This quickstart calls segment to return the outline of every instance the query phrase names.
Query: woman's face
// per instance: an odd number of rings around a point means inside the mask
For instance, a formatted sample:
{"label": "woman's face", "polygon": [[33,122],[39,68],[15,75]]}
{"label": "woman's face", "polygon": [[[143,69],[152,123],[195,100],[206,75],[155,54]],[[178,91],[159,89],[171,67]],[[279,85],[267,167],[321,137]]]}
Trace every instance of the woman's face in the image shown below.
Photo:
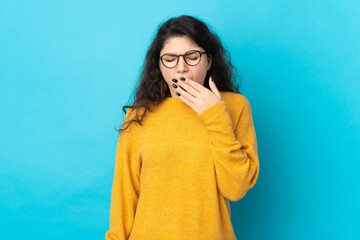
{"label": "woman's face", "polygon": [[[159,66],[163,77],[169,86],[172,97],[177,97],[176,91],[172,86],[173,82],[172,79],[175,78],[180,81],[180,77],[190,78],[194,81],[198,82],[199,84],[204,85],[204,81],[207,73],[211,66],[211,58],[206,54],[202,54],[201,60],[197,65],[193,66],[188,65],[185,61],[183,57],[179,57],[179,60],[176,66],[172,68],[166,68],[159,59]],[[175,55],[184,54],[191,50],[198,50],[203,53],[205,51],[195,43],[187,36],[181,37],[171,37],[165,41],[163,48],[160,52],[160,56],[166,53]]]}

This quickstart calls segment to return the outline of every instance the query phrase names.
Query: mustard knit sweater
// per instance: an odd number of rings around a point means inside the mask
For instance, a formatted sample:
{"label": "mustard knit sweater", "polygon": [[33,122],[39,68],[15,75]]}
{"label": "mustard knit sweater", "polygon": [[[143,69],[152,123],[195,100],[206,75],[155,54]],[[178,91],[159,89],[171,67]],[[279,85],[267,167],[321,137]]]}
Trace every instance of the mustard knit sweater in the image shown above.
{"label": "mustard knit sweater", "polygon": [[[177,98],[165,98],[154,112],[147,112],[141,126],[134,121],[128,129],[120,134],[116,152],[115,169],[112,190],[110,216],[110,227],[105,236],[106,240],[229,240],[236,239],[231,221],[229,200],[237,201],[245,196],[248,190],[254,186],[257,180],[259,172],[259,162],[256,135],[249,102],[242,94],[220,91],[223,100],[214,104],[199,114],[190,107]],[[135,112],[129,109],[125,116],[125,120],[129,120]]]}

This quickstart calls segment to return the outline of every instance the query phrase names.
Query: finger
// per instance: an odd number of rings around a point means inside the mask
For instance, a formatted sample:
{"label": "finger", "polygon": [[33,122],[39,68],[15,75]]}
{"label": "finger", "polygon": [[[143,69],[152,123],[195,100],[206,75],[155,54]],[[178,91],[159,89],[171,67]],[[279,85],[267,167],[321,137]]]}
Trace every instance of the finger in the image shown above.
{"label": "finger", "polygon": [[209,85],[211,89],[215,94],[221,98],[221,94],[217,88],[217,87],[214,81],[213,80],[213,79],[210,75],[209,81]]}
{"label": "finger", "polygon": [[[182,81],[180,81],[176,84],[186,92],[192,95],[193,97],[198,98],[201,93],[194,88],[190,85]],[[188,81],[189,81],[189,79],[185,80]]]}
{"label": "finger", "polygon": [[190,100],[191,98],[192,97],[192,100],[196,100],[196,98],[193,98],[193,97],[184,91],[183,90],[179,90],[183,92],[181,94],[178,98],[183,102],[189,106],[193,109],[195,109],[197,105],[195,104],[196,103]]}
{"label": "finger", "polygon": [[[184,89],[181,87],[180,86],[179,81],[178,83],[174,83],[174,85],[172,85],[176,92],[180,93],[181,95],[182,96],[188,100],[192,102],[194,102],[196,100],[196,96],[195,96],[190,93],[185,89]],[[186,88],[191,88],[185,84],[181,85]]]}
{"label": "finger", "polygon": [[209,90],[205,87],[197,82],[189,78],[185,78],[181,77],[180,80],[181,78],[181,83],[185,83],[193,88],[197,91],[201,93],[207,93]]}

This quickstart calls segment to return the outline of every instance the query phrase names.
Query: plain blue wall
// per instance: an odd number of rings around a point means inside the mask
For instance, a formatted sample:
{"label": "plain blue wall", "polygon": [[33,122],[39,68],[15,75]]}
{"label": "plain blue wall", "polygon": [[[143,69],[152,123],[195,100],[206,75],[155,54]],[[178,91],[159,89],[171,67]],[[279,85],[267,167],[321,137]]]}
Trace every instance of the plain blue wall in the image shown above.
{"label": "plain blue wall", "polygon": [[109,224],[110,201],[117,140],[117,132],[113,129],[122,122],[124,115],[122,109],[135,85],[147,49],[158,25],[170,17],[185,14],[194,15],[205,21],[222,39],[243,79],[241,91],[250,100],[258,140],[260,163],[260,173],[257,184],[239,202],[231,202],[233,226],[238,239],[359,239],[359,206],[360,198],[358,177],[360,154],[360,86],[359,82],[360,48],[360,1],[238,1],[157,1],[153,3],[146,1],[0,1],[0,182],[0,239],[103,239]]}

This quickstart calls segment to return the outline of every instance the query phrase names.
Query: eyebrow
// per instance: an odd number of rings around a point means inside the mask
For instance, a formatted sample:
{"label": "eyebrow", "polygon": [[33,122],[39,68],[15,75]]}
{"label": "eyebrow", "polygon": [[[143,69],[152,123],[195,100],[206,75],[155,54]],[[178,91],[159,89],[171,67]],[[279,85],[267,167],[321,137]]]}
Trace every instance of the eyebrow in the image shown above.
{"label": "eyebrow", "polygon": [[[183,54],[185,54],[192,51],[201,51],[199,52],[203,51],[199,49],[190,49],[192,50],[188,50],[188,51]],[[171,53],[163,53],[162,55],[168,54],[169,55],[177,55],[179,54]]]}

